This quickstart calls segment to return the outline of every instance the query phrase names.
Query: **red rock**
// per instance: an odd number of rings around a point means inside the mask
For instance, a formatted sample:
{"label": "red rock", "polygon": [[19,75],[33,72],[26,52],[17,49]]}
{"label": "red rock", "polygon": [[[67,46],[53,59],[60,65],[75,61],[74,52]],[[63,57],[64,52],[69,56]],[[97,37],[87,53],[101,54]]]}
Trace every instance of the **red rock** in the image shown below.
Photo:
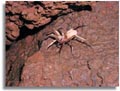
{"label": "red rock", "polygon": [[13,41],[13,40],[17,39],[13,36],[11,35],[13,34],[7,34],[5,35],[9,38],[8,41],[9,39]]}
{"label": "red rock", "polygon": [[89,63],[89,67],[92,69],[97,70],[102,66],[103,62],[104,61],[98,60],[91,60],[91,61],[87,63]]}
{"label": "red rock", "polygon": [[19,20],[14,21],[16,22],[14,23],[20,27],[22,27],[23,23],[22,21],[18,19]]}
{"label": "red rock", "polygon": [[22,80],[20,84],[20,86],[31,86],[29,87],[34,86],[40,86],[41,84],[40,85],[41,81],[43,72],[42,74],[42,68],[44,65],[44,59],[41,53],[40,52],[36,52],[35,54],[29,57],[26,61],[22,74],[22,79],[21,77]]}
{"label": "red rock", "polygon": [[37,52],[33,55],[29,57],[26,61],[25,65],[29,65],[33,63],[42,62],[44,61],[44,57],[43,57],[41,52],[37,51],[39,52]]}
{"label": "red rock", "polygon": [[50,22],[51,20],[51,18],[40,17],[37,22],[33,22],[33,24],[37,27],[42,26]]}
{"label": "red rock", "polygon": [[[10,41],[13,40],[17,39],[17,38],[19,35],[19,29],[17,25],[12,22],[10,22],[6,24],[6,36],[12,40],[6,39]],[[8,45],[10,44],[8,43],[7,43]]]}
{"label": "red rock", "polygon": [[10,19],[11,21],[15,21],[19,19],[19,16],[17,15],[13,15],[15,16],[11,16]]}
{"label": "red rock", "polygon": [[53,6],[55,4],[52,2],[48,1],[44,2],[43,0],[42,4],[47,8],[49,7],[49,8]]}
{"label": "red rock", "polygon": [[38,5],[35,6],[35,7],[37,11],[37,13],[43,13],[44,11],[43,7],[42,7]]}
{"label": "red rock", "polygon": [[25,38],[26,46],[28,46],[28,48],[31,44],[33,40],[33,36],[29,36],[31,35],[28,36]]}
{"label": "red rock", "polygon": [[33,22],[37,21],[40,16],[38,15],[36,10],[33,6],[32,8],[29,8],[22,11],[22,15],[24,15],[22,17],[26,20],[31,21],[35,21]]}
{"label": "red rock", "polygon": [[5,41],[6,45],[11,45],[12,43],[10,40],[6,39],[6,43]]}
{"label": "red rock", "polygon": [[[61,3],[58,3],[55,5],[55,9],[63,9],[63,10],[68,8],[68,5],[64,5],[63,3],[59,4]],[[54,7],[54,6],[53,5],[53,7]]]}
{"label": "red rock", "polygon": [[32,30],[34,27],[34,25],[32,24],[25,24],[25,25],[27,28]]}
{"label": "red rock", "polygon": [[17,38],[19,35],[19,31],[18,30],[16,31],[12,31],[11,35],[15,38]]}

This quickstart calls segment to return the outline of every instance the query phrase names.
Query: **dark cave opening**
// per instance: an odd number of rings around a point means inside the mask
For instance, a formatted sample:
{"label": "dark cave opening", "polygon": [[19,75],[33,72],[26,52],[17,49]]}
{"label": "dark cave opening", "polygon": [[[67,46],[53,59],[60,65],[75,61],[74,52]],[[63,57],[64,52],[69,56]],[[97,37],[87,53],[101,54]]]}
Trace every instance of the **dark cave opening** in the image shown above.
{"label": "dark cave opening", "polygon": [[74,5],[69,5],[68,7],[75,11],[80,11],[84,10],[88,11],[92,11],[92,7],[89,5],[82,5],[78,6]]}

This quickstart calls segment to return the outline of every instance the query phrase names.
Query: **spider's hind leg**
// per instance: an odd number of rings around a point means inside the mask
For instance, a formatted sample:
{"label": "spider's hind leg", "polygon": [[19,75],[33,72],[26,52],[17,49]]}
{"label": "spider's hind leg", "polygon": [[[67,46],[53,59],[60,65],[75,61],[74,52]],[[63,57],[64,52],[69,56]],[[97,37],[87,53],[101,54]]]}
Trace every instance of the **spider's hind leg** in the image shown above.
{"label": "spider's hind leg", "polygon": [[63,47],[63,44],[59,45],[58,49],[59,47],[58,53],[60,54]]}
{"label": "spider's hind leg", "polygon": [[85,38],[81,37],[77,35],[75,36],[76,38],[75,39],[79,42],[80,42],[90,47],[91,49],[92,47]]}
{"label": "spider's hind leg", "polygon": [[74,56],[73,53],[73,46],[71,44],[67,43],[66,43],[70,48],[70,49],[72,56]]}

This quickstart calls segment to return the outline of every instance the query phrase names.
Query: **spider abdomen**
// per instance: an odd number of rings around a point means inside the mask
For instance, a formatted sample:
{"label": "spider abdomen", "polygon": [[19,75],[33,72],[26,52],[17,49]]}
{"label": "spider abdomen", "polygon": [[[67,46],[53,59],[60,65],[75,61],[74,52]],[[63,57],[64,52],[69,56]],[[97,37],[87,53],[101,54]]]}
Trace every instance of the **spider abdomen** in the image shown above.
{"label": "spider abdomen", "polygon": [[70,31],[67,31],[66,35],[69,40],[70,37],[70,40],[73,36],[77,35],[77,31],[72,29],[68,30]]}

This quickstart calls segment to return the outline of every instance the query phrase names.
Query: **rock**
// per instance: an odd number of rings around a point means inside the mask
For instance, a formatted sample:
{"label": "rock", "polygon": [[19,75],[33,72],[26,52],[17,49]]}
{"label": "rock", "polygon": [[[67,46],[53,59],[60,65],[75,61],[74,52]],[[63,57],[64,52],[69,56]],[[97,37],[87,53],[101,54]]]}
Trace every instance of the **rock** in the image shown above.
{"label": "rock", "polygon": [[12,43],[10,40],[6,39],[6,43],[5,41],[6,45],[11,45]]}
{"label": "rock", "polygon": [[[17,39],[17,38],[19,35],[19,29],[17,25],[12,22],[8,22],[6,25],[6,36],[8,37],[7,40],[7,41],[12,42]],[[7,43],[9,42],[5,43],[8,45],[12,43]]]}
{"label": "rock", "polygon": [[51,20],[51,18],[40,17],[38,20],[38,21],[33,23],[35,27],[39,27],[44,25],[50,22]]}
{"label": "rock", "polygon": [[42,78],[42,73],[43,75],[42,70],[43,65],[44,67],[44,58],[40,52],[39,51],[37,52],[28,58],[25,63],[25,66],[24,66],[21,78],[22,81],[20,82],[19,86],[25,86],[23,87],[31,86],[29,87],[33,86],[34,83],[34,86],[40,86],[41,85],[40,82]]}
{"label": "rock", "polygon": [[29,8],[28,8],[22,11],[22,16],[25,20],[29,21],[33,21],[36,22],[39,18],[40,17],[37,13],[36,9],[33,7]]}
{"label": "rock", "polygon": [[10,20],[13,21],[15,21],[19,19],[19,16],[17,15],[13,15],[15,16],[10,16]]}
{"label": "rock", "polygon": [[25,24],[26,27],[31,30],[35,27],[34,26],[33,24]]}
{"label": "rock", "polygon": [[28,36],[25,38],[26,46],[28,46],[28,48],[31,44],[33,40],[33,36],[29,36],[31,35]]}

